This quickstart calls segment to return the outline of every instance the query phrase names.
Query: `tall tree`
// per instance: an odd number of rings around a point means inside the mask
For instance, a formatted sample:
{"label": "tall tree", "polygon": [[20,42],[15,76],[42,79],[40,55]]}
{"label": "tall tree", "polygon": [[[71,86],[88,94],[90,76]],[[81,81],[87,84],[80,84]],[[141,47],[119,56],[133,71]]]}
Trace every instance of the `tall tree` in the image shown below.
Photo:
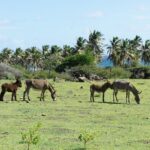
{"label": "tall tree", "polygon": [[1,53],[2,55],[3,62],[7,64],[10,63],[12,62],[10,61],[13,53],[13,51],[12,50],[8,48],[4,48]]}
{"label": "tall tree", "polygon": [[150,64],[150,40],[146,40],[144,45],[142,47],[142,54],[141,58],[145,65],[146,64]]}
{"label": "tall tree", "polygon": [[22,49],[20,48],[16,48],[16,49],[13,56],[14,58],[14,62],[15,64],[19,64],[23,66],[23,62],[24,64],[23,59],[23,55],[24,53]]}
{"label": "tall tree", "polygon": [[92,51],[94,56],[96,56],[96,60],[99,61],[100,61],[102,52],[103,52],[103,40],[104,40],[103,36],[101,32],[97,31],[94,30],[92,33],[90,33],[88,41],[88,46]]}
{"label": "tall tree", "polygon": [[107,47],[108,51],[108,56],[109,54],[108,59],[110,59],[111,60],[114,66],[116,66],[120,64],[121,64],[120,61],[120,54],[121,44],[121,40],[117,37],[113,37],[113,38],[110,42],[110,46]]}
{"label": "tall tree", "polygon": [[39,51],[40,50],[35,47],[31,47],[31,51],[30,52],[32,56],[32,61],[33,65],[32,63],[33,67],[34,71],[36,70],[34,69],[38,69],[38,66],[40,61],[42,57],[41,52]]}
{"label": "tall tree", "polygon": [[142,41],[141,37],[136,35],[134,39],[132,40],[130,40],[130,44],[129,53],[131,54],[132,58],[131,60],[130,58],[131,65],[134,63],[138,63],[140,58],[142,45]]}
{"label": "tall tree", "polygon": [[79,52],[85,50],[85,47],[86,39],[82,38],[84,37],[79,37],[77,40],[76,47],[75,45],[76,51],[77,52]]}
{"label": "tall tree", "polygon": [[49,52],[49,45],[43,45],[42,48],[42,54],[44,58],[46,58]]}
{"label": "tall tree", "polygon": [[74,49],[72,49],[74,48],[68,45],[64,45],[63,47],[62,56],[65,57],[70,56],[73,52]]}

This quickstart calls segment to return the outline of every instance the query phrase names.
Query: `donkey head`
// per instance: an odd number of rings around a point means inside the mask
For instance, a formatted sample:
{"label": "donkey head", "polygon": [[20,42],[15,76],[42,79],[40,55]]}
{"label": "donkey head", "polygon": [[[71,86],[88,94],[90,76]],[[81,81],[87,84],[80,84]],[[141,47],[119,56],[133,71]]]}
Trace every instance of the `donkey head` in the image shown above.
{"label": "donkey head", "polygon": [[51,93],[51,96],[54,102],[56,99],[56,91],[53,86],[49,83],[49,84],[48,88]]}
{"label": "donkey head", "polygon": [[135,100],[137,104],[140,104],[140,99],[138,94],[136,97],[135,95]]}
{"label": "donkey head", "polygon": [[136,100],[137,104],[140,104],[140,99],[139,94],[143,93],[142,92],[141,90],[140,92],[138,91],[135,97],[135,102]]}
{"label": "donkey head", "polygon": [[22,87],[22,84],[20,78],[16,78],[16,82],[14,83],[16,83],[18,87]]}
{"label": "donkey head", "polygon": [[112,84],[108,79],[107,82],[105,84],[108,88],[112,88]]}

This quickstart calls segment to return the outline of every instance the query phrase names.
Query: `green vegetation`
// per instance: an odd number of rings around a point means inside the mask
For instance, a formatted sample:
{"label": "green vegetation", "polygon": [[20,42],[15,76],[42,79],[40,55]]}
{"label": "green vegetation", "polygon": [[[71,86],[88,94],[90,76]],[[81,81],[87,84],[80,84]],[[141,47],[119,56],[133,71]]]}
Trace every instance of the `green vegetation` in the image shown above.
{"label": "green vegetation", "polygon": [[21,132],[22,138],[21,144],[22,143],[23,144],[27,144],[27,150],[30,150],[30,146],[31,144],[35,145],[38,144],[38,143],[40,139],[39,132],[38,134],[39,129],[41,126],[41,125],[39,122],[37,125],[32,128],[30,128],[28,132],[22,133]]}
{"label": "green vegetation", "polygon": [[[61,72],[66,72],[74,67],[82,67],[87,66],[87,68],[94,66],[96,67],[100,62],[102,58],[104,51],[104,38],[102,33],[94,30],[94,31],[90,33],[87,39],[80,37],[78,38],[74,47],[67,45],[60,47],[56,45],[48,46],[50,45],[43,45],[42,48],[38,48],[35,46],[26,49],[18,48],[14,50],[8,48],[4,48],[0,53],[0,61],[11,66],[15,66],[23,73],[23,77],[28,78],[49,78],[55,74],[50,74],[56,72],[60,73]],[[113,37],[111,41],[107,45],[107,49],[108,58],[113,64],[113,68],[111,74],[108,70],[100,72],[106,75],[104,77],[115,78],[117,77],[122,78],[126,78],[130,76],[127,70],[134,67],[139,67],[141,61],[146,65],[150,65],[150,40],[143,41],[140,36],[136,35],[133,39],[121,39],[118,37]],[[8,79],[13,79],[13,74],[8,72],[7,75],[1,74],[0,75],[1,78],[5,77]],[[145,76],[150,76],[149,73]],[[16,64],[20,64],[17,67]],[[92,71],[91,67],[90,70],[88,71]]]}
{"label": "green vegetation", "polygon": [[87,144],[88,142],[93,140],[94,138],[94,134],[96,133],[92,133],[89,131],[85,130],[81,132],[78,138],[82,143],[83,141],[84,147],[85,150],[87,149]]}
{"label": "green vegetation", "polygon": [[[87,143],[87,150],[111,150],[115,149],[126,150],[149,150],[150,142],[150,129],[149,131],[150,117],[149,109],[150,107],[150,96],[149,94],[150,80],[133,80],[132,78],[131,83],[136,86],[138,90],[142,92],[140,96],[141,100],[141,104],[137,105],[131,93],[131,104],[125,104],[125,92],[119,92],[118,94],[119,104],[112,104],[112,90],[110,89],[106,91],[105,100],[108,103],[102,103],[102,95],[95,97],[95,103],[89,103],[90,97],[89,87],[91,83],[87,82],[83,83],[71,82],[66,82],[62,80],[58,82],[51,82],[57,90],[57,101],[53,102],[48,91],[45,94],[45,102],[39,102],[40,91],[30,90],[31,101],[30,103],[22,102],[23,92],[25,88],[24,86],[18,90],[17,94],[18,102],[11,102],[11,93],[5,93],[4,102],[0,102],[0,118],[1,122],[0,131],[0,150],[25,150],[25,145],[20,143],[20,134],[25,132],[31,127],[39,122],[43,124],[39,130],[40,134],[40,139],[39,144],[31,147],[32,150],[82,150],[83,144],[77,139],[81,132],[81,129],[86,130],[90,129],[90,131],[96,133],[96,137],[92,141]],[[0,85],[6,81],[0,79]],[[102,82],[97,82],[97,84],[102,84]],[[79,89],[82,85],[83,89]]]}

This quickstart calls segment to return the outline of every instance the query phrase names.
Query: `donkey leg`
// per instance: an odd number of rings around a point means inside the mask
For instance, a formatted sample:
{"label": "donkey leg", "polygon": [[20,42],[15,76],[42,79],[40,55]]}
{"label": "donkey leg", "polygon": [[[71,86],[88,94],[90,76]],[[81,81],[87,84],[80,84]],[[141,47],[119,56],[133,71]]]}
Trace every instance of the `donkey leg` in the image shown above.
{"label": "donkey leg", "polygon": [[115,92],[113,90],[113,104],[115,101]]}
{"label": "donkey leg", "polygon": [[93,102],[94,102],[94,92],[92,91],[90,95],[90,101]]}
{"label": "donkey leg", "polygon": [[118,91],[115,91],[115,97],[118,104],[118,100],[117,95]]}
{"label": "donkey leg", "polygon": [[30,89],[27,89],[27,93],[28,101],[30,101],[29,93]]}
{"label": "donkey leg", "polygon": [[128,91],[126,91],[126,105],[128,102]]}
{"label": "donkey leg", "polygon": [[128,102],[130,105],[130,92],[128,90]]}
{"label": "donkey leg", "polygon": [[94,96],[94,92],[92,93],[93,103],[95,101]]}
{"label": "donkey leg", "polygon": [[16,92],[12,92],[11,101],[14,101],[15,93]]}
{"label": "donkey leg", "polygon": [[42,101],[43,97],[43,91],[42,89],[40,97],[40,101]]}
{"label": "donkey leg", "polygon": [[43,90],[43,101],[45,101],[45,91],[47,90]]}
{"label": "donkey leg", "polygon": [[30,88],[27,88],[27,86],[23,94],[23,101],[27,101],[25,100],[26,94],[28,98],[28,102],[29,100],[30,102],[29,93]]}
{"label": "donkey leg", "polygon": [[103,93],[103,104],[104,102],[104,91]]}
{"label": "donkey leg", "polygon": [[26,88],[23,94],[23,101],[25,101],[25,97],[27,92],[27,88]]}
{"label": "donkey leg", "polygon": [[5,92],[2,91],[0,95],[0,101],[4,101],[4,98],[3,100]]}
{"label": "donkey leg", "polygon": [[15,101],[17,101],[16,91],[14,94]]}

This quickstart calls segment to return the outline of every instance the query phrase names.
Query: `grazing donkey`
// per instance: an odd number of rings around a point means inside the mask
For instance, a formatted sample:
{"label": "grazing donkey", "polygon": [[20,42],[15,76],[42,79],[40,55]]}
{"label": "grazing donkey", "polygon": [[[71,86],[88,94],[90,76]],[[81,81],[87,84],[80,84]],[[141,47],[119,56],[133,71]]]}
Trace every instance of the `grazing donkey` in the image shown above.
{"label": "grazing donkey", "polygon": [[110,89],[112,85],[111,84],[108,80],[107,82],[100,86],[101,85],[97,85],[93,84],[90,86],[90,101],[93,102],[94,102],[94,92],[102,92],[103,94],[103,98],[102,99],[104,103],[104,96],[105,92],[109,87]]}
{"label": "grazing donkey", "polygon": [[124,90],[126,93],[126,103],[130,103],[130,90],[132,92],[135,98],[136,103],[139,104],[140,104],[140,100],[139,95],[141,92],[138,91],[135,87],[136,86],[134,86],[129,82],[121,80],[117,80],[119,81],[115,81],[112,83],[112,87],[111,87],[113,90],[113,103],[115,98],[116,98],[117,103],[118,101],[117,94],[119,89],[120,90]]}
{"label": "grazing donkey", "polygon": [[26,84],[26,88],[23,95],[23,99],[25,102],[25,96],[27,93],[28,99],[30,102],[29,94],[30,88],[41,90],[42,92],[41,91],[40,101],[43,100],[44,102],[44,95],[46,90],[48,89],[50,91],[51,95],[51,96],[54,102],[56,99],[56,92],[54,88],[47,80],[39,79],[34,79],[30,80],[26,80],[25,83]]}
{"label": "grazing donkey", "polygon": [[3,99],[5,94],[5,92],[12,92],[11,102],[12,101],[13,101],[15,97],[15,101],[17,101],[16,94],[18,87],[22,87],[22,84],[20,80],[18,79],[16,79],[16,82],[12,83],[5,83],[1,85],[1,92],[0,97],[0,101],[1,101],[5,100]]}

